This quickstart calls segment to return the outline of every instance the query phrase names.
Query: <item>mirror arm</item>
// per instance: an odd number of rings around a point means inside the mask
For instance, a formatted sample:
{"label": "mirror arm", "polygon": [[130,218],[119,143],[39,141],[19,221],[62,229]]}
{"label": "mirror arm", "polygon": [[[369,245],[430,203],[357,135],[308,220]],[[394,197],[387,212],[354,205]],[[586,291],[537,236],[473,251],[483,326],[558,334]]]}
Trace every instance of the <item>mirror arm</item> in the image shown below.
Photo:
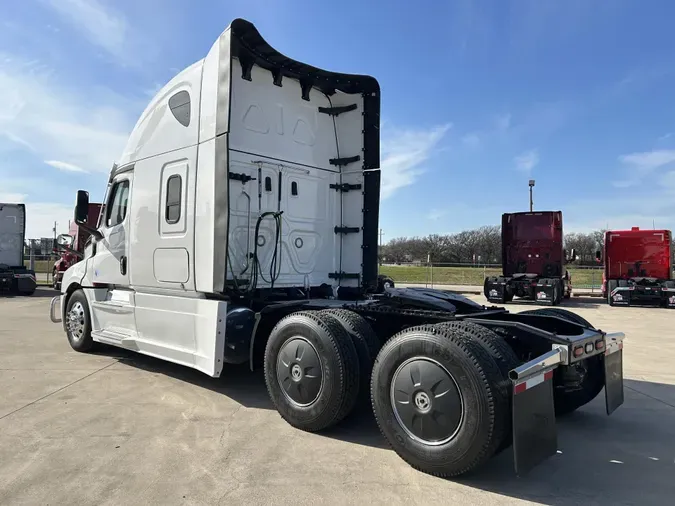
{"label": "mirror arm", "polygon": [[80,228],[91,235],[91,237],[92,237],[98,241],[102,239],[103,239],[103,235],[96,229],[89,226],[83,223],[77,223],[78,227]]}

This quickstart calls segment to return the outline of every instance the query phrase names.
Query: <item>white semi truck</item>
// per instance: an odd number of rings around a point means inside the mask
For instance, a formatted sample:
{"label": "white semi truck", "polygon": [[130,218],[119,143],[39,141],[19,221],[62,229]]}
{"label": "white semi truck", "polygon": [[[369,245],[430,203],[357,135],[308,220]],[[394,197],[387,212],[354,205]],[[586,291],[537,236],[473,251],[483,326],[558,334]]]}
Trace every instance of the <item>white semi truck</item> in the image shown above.
{"label": "white semi truck", "polygon": [[[85,353],[103,342],[190,367],[217,378],[228,364],[250,362],[251,368],[262,366],[271,400],[282,417],[299,430],[320,431],[345,419],[360,399],[370,402],[383,436],[403,459],[419,470],[445,477],[470,471],[513,443],[517,473],[525,472],[558,450],[554,416],[576,410],[605,390],[608,415],[623,403],[622,333],[605,333],[574,313],[555,308],[511,313],[502,308],[482,306],[460,295],[440,290],[388,288],[378,290],[377,250],[380,183],[380,89],[376,78],[327,71],[290,59],[271,47],[251,23],[237,18],[220,36],[205,57],[180,73],[158,92],[140,117],[119,160],[111,171],[99,224],[86,247],[84,259],[64,272],[60,297],[53,298],[49,314],[54,322],[61,322],[72,348]],[[81,227],[87,227],[88,192],[78,192],[74,219]]]}

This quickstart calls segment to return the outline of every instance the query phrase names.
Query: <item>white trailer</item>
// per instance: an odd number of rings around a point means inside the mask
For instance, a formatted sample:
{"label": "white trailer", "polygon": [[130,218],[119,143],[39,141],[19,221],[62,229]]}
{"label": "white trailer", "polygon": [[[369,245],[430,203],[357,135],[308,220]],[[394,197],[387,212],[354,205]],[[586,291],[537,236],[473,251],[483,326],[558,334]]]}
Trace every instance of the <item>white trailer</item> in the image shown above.
{"label": "white trailer", "polygon": [[15,294],[31,296],[35,291],[37,286],[35,272],[25,267],[24,262],[24,249],[26,218],[25,203],[0,203],[0,294],[11,295]]}
{"label": "white trailer", "polygon": [[[514,315],[501,308],[486,308],[456,294],[435,290],[378,287],[377,250],[380,179],[379,158],[380,88],[374,77],[330,72],[292,60],[272,48],[251,23],[237,18],[220,36],[205,57],[180,73],[156,94],[138,121],[121,156],[112,168],[99,225],[85,251],[85,258],[64,272],[61,295],[51,302],[51,318],[62,323],[72,348],[85,352],[102,342],[184,365],[217,378],[228,362],[263,366],[270,398],[283,418],[299,429],[315,432],[340,422],[360,400],[371,403],[382,433],[402,459],[425,472],[447,476],[465,473],[513,443],[517,470],[522,473],[556,451],[555,423],[541,425],[537,420],[581,407],[605,388],[609,414],[623,402],[621,333],[606,334],[576,315],[559,309]],[[79,191],[74,221],[86,228],[88,193]]]}

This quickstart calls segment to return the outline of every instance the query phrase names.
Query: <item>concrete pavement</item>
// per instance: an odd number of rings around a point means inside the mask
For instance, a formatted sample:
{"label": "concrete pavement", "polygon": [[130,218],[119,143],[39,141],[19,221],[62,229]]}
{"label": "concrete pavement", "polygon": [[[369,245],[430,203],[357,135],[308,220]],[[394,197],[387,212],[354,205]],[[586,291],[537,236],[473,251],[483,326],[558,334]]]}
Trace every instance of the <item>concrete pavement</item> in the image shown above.
{"label": "concrete pavement", "polygon": [[[672,324],[675,313],[661,309],[610,308],[597,300],[571,300],[575,311],[605,330],[624,330],[628,336],[625,348],[626,402],[610,417],[605,416],[603,395],[578,412],[558,422],[560,453],[521,479],[513,475],[509,449],[472,476],[452,481],[435,478],[413,470],[386,446],[369,412],[356,413],[337,428],[322,434],[308,434],[290,428],[271,407],[260,373],[251,373],[244,367],[229,367],[221,379],[211,379],[195,371],[112,348],[93,356],[72,351],[60,326],[50,323],[47,314],[50,291],[40,289],[33,298],[0,298],[0,504],[117,504],[312,504],[459,504],[468,505],[547,504],[618,504],[660,505],[672,503],[675,492],[675,344]],[[515,311],[535,306],[514,303],[508,307]]]}

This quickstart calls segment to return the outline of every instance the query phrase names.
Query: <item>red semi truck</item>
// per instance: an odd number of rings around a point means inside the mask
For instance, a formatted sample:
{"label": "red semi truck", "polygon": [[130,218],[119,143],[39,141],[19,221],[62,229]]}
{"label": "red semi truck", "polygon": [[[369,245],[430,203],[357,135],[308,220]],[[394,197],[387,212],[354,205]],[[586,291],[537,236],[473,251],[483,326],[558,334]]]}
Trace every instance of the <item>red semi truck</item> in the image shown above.
{"label": "red semi truck", "polygon": [[[72,238],[72,244],[66,249],[60,249],[59,245],[55,245],[54,250],[59,256],[53,267],[52,278],[53,288],[59,290],[63,274],[69,267],[80,260],[86,243],[91,235],[74,222],[71,223],[68,235]],[[87,225],[95,229],[98,224],[98,220],[102,204],[100,203],[90,203]]]}
{"label": "red semi truck", "polygon": [[553,305],[559,304],[563,298],[570,298],[572,289],[570,272],[565,268],[566,254],[563,248],[562,211],[506,213],[502,215],[502,262],[503,276],[487,277],[484,283],[484,294],[489,301],[503,304],[512,301],[514,297],[532,300]]}
{"label": "red semi truck", "polygon": [[604,261],[602,289],[603,295],[610,305],[651,304],[675,308],[675,282],[672,275],[672,256],[671,247],[672,235],[670,230],[642,230],[634,226],[631,230],[609,231],[605,233],[603,254],[596,252],[596,259]]}

